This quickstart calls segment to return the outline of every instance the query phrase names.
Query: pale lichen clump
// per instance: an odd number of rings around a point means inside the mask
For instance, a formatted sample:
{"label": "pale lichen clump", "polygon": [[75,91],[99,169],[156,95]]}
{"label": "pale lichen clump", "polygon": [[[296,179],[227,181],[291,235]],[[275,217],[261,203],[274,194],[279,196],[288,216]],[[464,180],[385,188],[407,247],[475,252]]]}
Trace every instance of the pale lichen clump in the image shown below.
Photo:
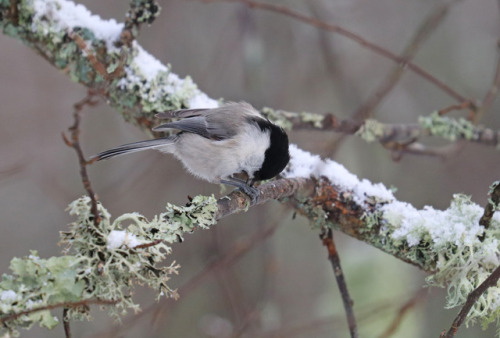
{"label": "pale lichen clump", "polygon": [[131,58],[129,62],[124,67],[125,76],[116,81],[116,86],[123,94],[130,95],[130,93],[135,93],[131,98],[138,99],[128,103],[132,108],[136,103],[140,104],[142,113],[158,112],[183,108],[199,108],[197,107],[209,108],[216,107],[219,103],[215,100],[211,99],[199,90],[196,84],[188,77],[182,79],[170,71],[170,69],[162,64],[138,44],[134,41],[130,52]]}
{"label": "pale lichen clump", "polygon": [[[85,288],[85,282],[78,277],[80,265],[75,256],[52,257],[48,259],[41,259],[36,251],[32,251],[28,257],[20,258],[13,258],[10,263],[11,275],[3,274],[0,283],[0,317],[4,317],[14,313],[18,313],[57,303],[78,301],[82,299],[82,293]],[[8,322],[0,327],[0,337],[18,336],[18,328],[29,328],[35,323],[50,329],[54,327],[59,323],[49,310],[45,310],[26,314]]]}
{"label": "pale lichen clump", "polygon": [[292,120],[296,120],[302,123],[311,125],[313,128],[322,129],[325,115],[315,113],[305,112],[293,112],[282,110],[276,110],[268,107],[264,107],[261,111],[267,118],[277,125],[288,131],[292,130],[293,126]]}
{"label": "pale lichen clump", "polygon": [[474,140],[478,138],[478,128],[473,123],[462,117],[455,119],[442,115],[435,111],[429,116],[423,116],[419,117],[419,122],[423,129],[424,129],[431,135],[439,136],[450,141],[455,141],[459,139]]}
{"label": "pale lichen clump", "polygon": [[103,217],[97,228],[92,222],[89,197],[83,197],[73,202],[70,206],[70,214],[77,217],[77,221],[71,224],[69,231],[62,233],[61,243],[67,245],[65,252],[73,255],[84,264],[81,271],[89,286],[85,291],[85,298],[98,297],[104,299],[120,300],[117,306],[112,308],[111,313],[118,315],[117,309],[134,308],[138,307],[131,300],[132,290],[130,286],[132,281],[147,285],[157,291],[159,295],[177,298],[177,292],[168,286],[167,282],[172,274],[177,274],[178,265],[174,263],[163,267],[157,267],[156,264],[164,260],[171,251],[169,244],[182,240],[184,233],[191,232],[197,227],[206,228],[215,223],[215,214],[217,210],[216,199],[212,197],[197,196],[187,206],[181,207],[168,204],[165,212],[157,215],[150,221],[138,213],[129,213],[121,215],[112,222],[107,211],[101,205],[99,211]]}
{"label": "pale lichen clump", "polygon": [[[132,299],[135,284],[147,285],[157,292],[158,298],[162,296],[178,298],[177,291],[168,284],[172,274],[178,274],[179,265],[175,261],[167,265],[158,266],[172,250],[169,244],[182,240],[184,234],[192,232],[196,227],[207,228],[216,223],[217,202],[214,197],[197,196],[185,206],[167,205],[166,211],[156,216],[150,221],[138,213],[128,213],[120,216],[113,221],[107,210],[99,203],[98,210],[102,220],[96,226],[91,210],[90,197],[84,196],[69,204],[69,213],[77,219],[69,225],[69,230],[61,233],[61,240],[66,256],[42,259],[33,251],[30,256],[20,259],[15,257],[11,262],[12,275],[3,274],[0,284],[0,316],[11,314],[64,302],[78,302],[84,300],[92,300],[113,301],[117,303],[108,306],[110,315],[118,319],[125,314],[127,309],[138,311],[139,307]],[[16,328],[23,327],[28,328],[38,321],[40,325],[51,328],[59,323],[48,310],[31,313],[8,322],[0,330],[0,335],[16,334]],[[89,317],[88,307],[70,308],[68,316],[81,320]]]}
{"label": "pale lichen clump", "polygon": [[[485,230],[483,226],[479,225],[479,221],[483,213],[483,208],[472,202],[468,196],[457,194],[453,199],[449,208],[443,211],[427,207],[419,211],[409,205],[398,202],[382,207],[383,213],[383,221],[390,225],[388,234],[395,244],[405,248],[408,255],[419,255],[435,262],[434,273],[427,278],[428,285],[447,287],[447,308],[464,305],[468,295],[482,283],[500,264],[500,214],[493,215],[489,229]],[[490,287],[477,301],[468,315],[466,324],[471,324],[478,320],[485,324],[496,320],[500,304],[500,287]],[[484,233],[484,241],[480,239]]]}
{"label": "pale lichen clump", "polygon": [[267,118],[275,124],[287,131],[291,131],[293,127],[293,125],[291,121],[290,121],[292,116],[297,113],[283,111],[285,110],[276,110],[272,108],[268,107],[265,107],[261,109],[261,113]]}
{"label": "pale lichen clump", "polygon": [[359,129],[356,133],[356,135],[360,136],[363,140],[369,143],[377,141],[384,137],[385,130],[385,126],[384,124],[373,119],[366,119],[363,125]]}

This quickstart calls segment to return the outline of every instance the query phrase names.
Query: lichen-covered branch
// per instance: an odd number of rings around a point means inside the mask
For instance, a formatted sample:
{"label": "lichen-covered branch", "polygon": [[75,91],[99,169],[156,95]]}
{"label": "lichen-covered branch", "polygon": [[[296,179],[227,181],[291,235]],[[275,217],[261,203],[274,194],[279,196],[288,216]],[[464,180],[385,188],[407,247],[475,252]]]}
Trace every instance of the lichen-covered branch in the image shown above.
{"label": "lichen-covered branch", "polygon": [[408,145],[414,144],[419,139],[428,136],[436,137],[453,142],[461,140],[493,147],[500,149],[500,130],[495,130],[479,125],[475,125],[465,118],[454,118],[446,116],[436,111],[427,116],[420,117],[418,123],[406,124],[399,124],[383,123],[373,119],[361,121],[350,119],[341,119],[331,113],[321,114],[303,112],[299,113],[265,108],[262,111],[279,124],[287,129],[329,131],[358,136],[368,142],[379,142],[385,146],[391,147],[391,144]]}
{"label": "lichen-covered branch", "polygon": [[90,13],[85,7],[66,0],[24,0],[18,1],[0,0],[0,27],[5,34],[19,40],[29,46],[54,66],[65,73],[74,81],[80,83],[104,96],[111,106],[123,114],[124,118],[149,131],[153,122],[155,112],[195,106],[217,106],[217,101],[210,99],[197,88],[190,78],[181,79],[143,49],[134,39],[137,33],[137,26],[144,22],[151,22],[159,13],[160,8],[154,1],[132,1],[132,7],[124,24],[111,20],[106,21]]}

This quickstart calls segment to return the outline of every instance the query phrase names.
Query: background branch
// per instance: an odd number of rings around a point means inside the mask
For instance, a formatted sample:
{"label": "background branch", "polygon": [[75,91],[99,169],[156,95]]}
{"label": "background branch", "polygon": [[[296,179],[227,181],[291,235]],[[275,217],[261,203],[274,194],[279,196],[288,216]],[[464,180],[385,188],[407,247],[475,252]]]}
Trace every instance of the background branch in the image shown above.
{"label": "background branch", "polygon": [[347,38],[359,44],[360,46],[388,59],[398,63],[402,67],[406,67],[436,86],[441,90],[458,102],[462,102],[467,99],[461,95],[443,82],[420,67],[406,59],[404,56],[399,56],[384,48],[377,44],[368,41],[359,35],[338,25],[328,23],[315,18],[303,14],[293,10],[286,6],[267,3],[251,0],[200,0],[206,3],[225,2],[242,3],[252,8],[264,10],[284,15],[290,17],[306,24],[338,34]]}
{"label": "background branch", "polygon": [[328,258],[332,266],[334,275],[340,292],[344,307],[347,319],[349,329],[351,337],[359,337],[356,321],[353,309],[353,301],[350,296],[341,266],[340,262],[340,258],[334,242],[332,230],[330,229],[324,229],[324,232],[319,236],[322,240],[323,244],[327,249],[328,253]]}

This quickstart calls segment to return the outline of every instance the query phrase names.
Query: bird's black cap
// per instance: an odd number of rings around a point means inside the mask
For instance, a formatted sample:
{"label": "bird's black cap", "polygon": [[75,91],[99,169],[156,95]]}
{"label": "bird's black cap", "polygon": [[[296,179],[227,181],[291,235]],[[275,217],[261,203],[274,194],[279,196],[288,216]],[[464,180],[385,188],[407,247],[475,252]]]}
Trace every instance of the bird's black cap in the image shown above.
{"label": "bird's black cap", "polygon": [[269,131],[270,135],[270,144],[265,153],[265,158],[261,168],[254,173],[254,180],[265,180],[270,179],[280,174],[287,165],[290,159],[289,150],[289,144],[288,137],[285,131],[281,128],[266,120],[256,119],[255,121],[262,131]]}

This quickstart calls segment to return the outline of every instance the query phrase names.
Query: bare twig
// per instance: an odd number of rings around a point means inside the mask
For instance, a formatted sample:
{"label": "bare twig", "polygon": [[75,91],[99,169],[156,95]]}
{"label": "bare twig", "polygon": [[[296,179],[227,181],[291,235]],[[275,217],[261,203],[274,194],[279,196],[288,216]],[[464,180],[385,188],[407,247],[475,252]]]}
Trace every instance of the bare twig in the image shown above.
{"label": "bare twig", "polygon": [[163,240],[159,239],[154,241],[153,241],[149,243],[145,243],[138,245],[133,248],[134,250],[137,249],[142,249],[151,247],[159,244],[163,242]]}
{"label": "bare twig", "polygon": [[419,289],[414,296],[406,301],[399,309],[394,319],[387,328],[378,338],[388,338],[392,336],[396,331],[401,324],[406,314],[420,302],[424,297],[425,289]]}
{"label": "bare twig", "polygon": [[26,167],[26,163],[24,162],[19,162],[17,163],[5,168],[1,168],[0,171],[0,180],[2,180],[3,179],[19,173]]}
{"label": "bare twig", "polygon": [[497,267],[489,277],[474,290],[468,295],[466,302],[457,316],[453,322],[450,328],[447,333],[443,332],[440,337],[452,338],[457,334],[458,329],[463,323],[472,307],[480,296],[491,286],[496,286],[498,281],[500,277],[500,267]]}
{"label": "bare twig", "polygon": [[[313,337],[312,331],[323,329],[324,331],[328,327],[335,327],[340,324],[345,320],[344,316],[335,315],[337,316],[331,316],[314,319],[308,322],[298,324],[293,322],[292,326],[285,327],[253,335],[255,337],[264,338],[287,337]],[[396,303],[400,301],[401,297],[394,297],[394,300],[382,302],[375,305],[367,304],[359,309],[359,314],[357,317],[360,323],[370,322],[378,318],[387,316],[388,311],[394,308]],[[409,301],[415,297],[412,297]]]}
{"label": "bare twig", "polygon": [[71,338],[72,336],[71,332],[70,323],[69,319],[67,317],[69,309],[70,308],[66,307],[63,310],[63,324],[65,335],[66,338]]}
{"label": "bare twig", "polygon": [[407,61],[404,57],[397,55],[377,44],[373,43],[350,31],[340,26],[322,21],[293,10],[288,7],[282,5],[278,5],[251,0],[200,0],[206,3],[223,2],[242,3],[252,8],[265,10],[281,14],[298,20],[306,24],[341,35],[354,41],[363,47],[375,53],[400,64],[402,67],[406,67],[412,71],[425,79],[439,88],[448,95],[458,102],[466,101],[467,99],[440,80],[412,62]]}
{"label": "bare twig", "polygon": [[425,19],[417,30],[412,38],[401,54],[402,62],[392,70],[375,91],[352,115],[354,120],[363,120],[372,115],[372,113],[380,103],[390,92],[394,88],[401,78],[406,68],[405,65],[409,63],[415,56],[421,45],[435,30],[439,25],[447,14],[450,7],[455,1],[450,1],[450,2],[439,5]]}
{"label": "bare twig", "polygon": [[[241,287],[240,281],[236,278],[230,266],[223,266],[219,269],[215,269],[214,272],[215,278],[230,308],[236,323],[240,324],[248,311],[246,302]],[[219,238],[218,229],[217,227],[211,229],[211,233],[214,247],[211,251],[217,256],[222,256],[222,244]]]}
{"label": "bare twig", "polygon": [[51,310],[58,308],[76,308],[82,306],[86,306],[95,304],[102,305],[112,305],[117,304],[120,300],[112,300],[90,299],[74,302],[62,302],[44,306],[11,314],[6,315],[0,317],[0,324],[6,323],[10,321],[15,320],[20,317],[26,315],[40,311]]}
{"label": "bare twig", "polygon": [[81,179],[84,187],[91,200],[91,211],[94,216],[94,224],[98,225],[101,220],[98,210],[98,205],[97,198],[93,190],[87,173],[86,166],[91,163],[86,160],[79,143],[79,136],[80,132],[79,128],[80,118],[80,113],[84,106],[95,106],[99,102],[93,100],[96,93],[89,91],[86,97],[74,105],[74,124],[69,129],[71,136],[71,140],[69,140],[63,131],[62,135],[64,142],[70,147],[74,148],[77,154],[79,162]]}
{"label": "bare twig", "polygon": [[[491,86],[489,90],[486,94],[482,101],[480,106],[475,116],[474,122],[478,122],[481,118],[484,113],[489,110],[495,99],[498,94],[498,92],[500,85],[500,54],[497,59],[496,72]],[[499,43],[500,45],[500,40]]]}
{"label": "bare twig", "polygon": [[[460,110],[464,110],[467,109],[471,111],[475,110],[476,108],[474,104],[470,99],[459,104],[450,105],[450,106],[438,110],[438,114],[441,115],[445,115],[452,111]],[[468,120],[471,121],[472,119],[469,112]]]}
{"label": "bare twig", "polygon": [[435,157],[443,159],[446,159],[454,156],[464,149],[466,142],[463,140],[459,140],[459,141],[442,146],[427,146],[421,143],[415,142],[404,143],[394,142],[387,142],[382,144],[386,149],[391,150],[391,156],[394,161],[398,161],[401,160],[402,156],[408,154],[414,155]]}
{"label": "bare twig", "polygon": [[348,291],[347,285],[344,277],[340,262],[340,258],[333,239],[333,233],[331,229],[324,229],[320,237],[322,239],[323,245],[327,248],[328,252],[328,258],[332,266],[333,270],[337,283],[343,302],[348,324],[349,329],[351,337],[354,338],[359,337],[357,330],[356,320],[354,315],[353,306],[353,302]]}

